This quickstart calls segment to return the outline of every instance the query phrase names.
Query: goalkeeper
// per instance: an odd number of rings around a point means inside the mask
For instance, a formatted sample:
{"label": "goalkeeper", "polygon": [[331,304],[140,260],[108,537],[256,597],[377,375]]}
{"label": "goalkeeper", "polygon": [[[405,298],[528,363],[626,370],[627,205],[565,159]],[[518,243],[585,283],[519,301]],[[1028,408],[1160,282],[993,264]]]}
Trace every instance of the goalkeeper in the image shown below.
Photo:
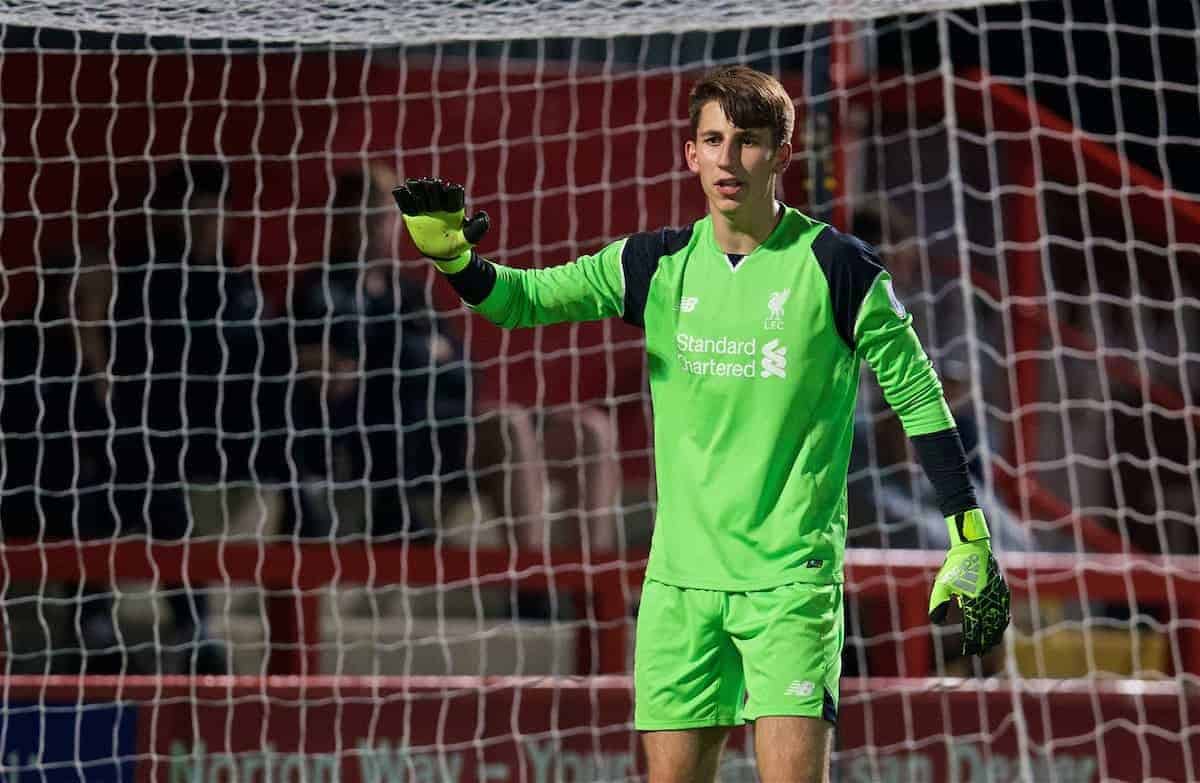
{"label": "goalkeeper", "polygon": [[635,234],[568,264],[540,271],[495,266],[473,250],[489,227],[486,213],[465,217],[463,188],[431,179],[409,180],[394,193],[416,248],[436,263],[470,308],[504,328],[618,317],[644,329],[654,411],[658,493],[657,517],[639,613],[635,657],[635,726],[643,732],[651,783],[713,780],[728,727],[753,720],[759,771],[764,781],[819,781],[828,779],[843,638],[842,571],[846,529],[846,481],[860,362],[868,363],[911,439],[945,515],[952,545],[932,590],[930,619],[941,623],[954,602],[962,611],[964,653],[981,653],[999,642],[1009,619],[1009,593],[989,545],[989,532],[969,479],[967,461],[941,386],[879,259],[870,247],[775,200],[776,181],[791,159],[794,104],[775,78],[737,65],[712,71],[694,86],[690,96],[691,135],[684,156],[706,195],[708,215],[683,228]]}

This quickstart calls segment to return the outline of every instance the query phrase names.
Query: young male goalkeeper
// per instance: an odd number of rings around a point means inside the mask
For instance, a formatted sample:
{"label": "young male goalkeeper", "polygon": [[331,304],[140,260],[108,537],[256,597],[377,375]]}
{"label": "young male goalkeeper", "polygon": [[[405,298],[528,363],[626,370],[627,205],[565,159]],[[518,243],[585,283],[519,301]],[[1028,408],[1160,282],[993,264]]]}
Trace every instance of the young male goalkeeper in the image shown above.
{"label": "young male goalkeeper", "polygon": [[753,720],[759,773],[766,783],[827,780],[843,644],[842,571],[846,529],[846,482],[860,363],[867,361],[904,426],[939,497],[953,543],[931,593],[930,618],[941,623],[954,600],[963,612],[964,653],[981,653],[999,642],[1009,619],[1009,592],[991,552],[988,529],[968,478],[967,461],[940,386],[887,275],[872,248],[775,200],[776,180],[790,162],[795,108],[777,80],[746,67],[726,67],[706,75],[692,90],[686,159],[707,197],[708,215],[685,228],[635,234],[560,267],[524,271],[495,265],[472,250],[489,226],[486,213],[465,217],[463,188],[431,179],[410,180],[394,192],[409,233],[420,252],[431,258],[470,307],[500,326],[511,328],[618,316],[644,329],[653,400],[658,492],[657,517],[638,620],[635,660],[635,726],[643,732],[651,782],[713,781],[728,727]]}

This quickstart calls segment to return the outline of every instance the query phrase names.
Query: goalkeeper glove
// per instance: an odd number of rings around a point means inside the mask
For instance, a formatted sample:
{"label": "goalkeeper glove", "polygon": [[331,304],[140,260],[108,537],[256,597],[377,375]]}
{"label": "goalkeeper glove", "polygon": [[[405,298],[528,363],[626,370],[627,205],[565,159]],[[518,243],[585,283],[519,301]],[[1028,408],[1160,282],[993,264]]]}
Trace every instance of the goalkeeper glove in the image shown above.
{"label": "goalkeeper glove", "polygon": [[431,178],[407,179],[403,185],[393,190],[393,195],[401,211],[406,228],[418,250],[433,261],[445,273],[452,274],[464,268],[469,261],[472,247],[478,243],[489,228],[489,218],[485,212],[480,211],[467,220],[464,214],[465,193],[462,186]]}
{"label": "goalkeeper glove", "polygon": [[982,512],[978,507],[946,518],[951,544],[944,562],[935,579],[929,606],[930,621],[940,624],[945,621],[952,600],[956,600],[962,611],[963,638],[963,655],[982,654],[1000,642],[1010,619],[1010,591],[990,548],[990,535]]}

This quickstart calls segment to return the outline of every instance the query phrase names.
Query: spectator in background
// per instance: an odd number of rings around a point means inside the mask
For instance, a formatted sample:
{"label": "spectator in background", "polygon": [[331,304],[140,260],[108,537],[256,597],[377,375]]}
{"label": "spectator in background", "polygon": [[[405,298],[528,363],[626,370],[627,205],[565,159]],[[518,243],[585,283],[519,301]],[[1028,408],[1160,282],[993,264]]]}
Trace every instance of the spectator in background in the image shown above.
{"label": "spectator in background", "polygon": [[415,517],[413,499],[436,497],[440,488],[466,493],[476,481],[479,490],[503,516],[515,523],[516,545],[540,550],[547,542],[547,477],[562,491],[562,506],[577,517],[581,539],[599,550],[615,550],[617,540],[612,513],[619,487],[619,468],[615,459],[615,438],[606,416],[590,408],[546,414],[542,444],[531,412],[511,407],[480,405],[472,398],[470,373],[460,340],[445,327],[428,297],[424,285],[408,279],[397,260],[398,216],[389,193],[398,180],[391,170],[378,164],[366,170],[342,173],[335,183],[329,264],[311,286],[352,292],[363,320],[362,464],[370,483],[369,526],[376,537],[432,527],[432,521]]}
{"label": "spectator in background", "polygon": [[[0,398],[0,530],[6,538],[97,538],[112,530],[105,489],[111,474],[105,448],[111,425],[106,408],[108,381],[106,324],[112,289],[110,262],[104,253],[88,249],[82,255],[64,254],[53,256],[41,271],[39,298],[27,317],[0,324],[0,367],[2,371]],[[78,636],[91,607],[107,609],[108,584],[83,587],[81,617],[71,617],[68,637],[75,637],[71,662],[54,664],[54,670],[118,673],[122,667],[115,636],[108,624],[92,629],[87,646]]]}
{"label": "spectator in background", "polygon": [[[121,536],[143,531],[160,540],[179,540],[192,536],[193,524],[187,503],[186,482],[194,477],[220,478],[222,461],[217,433],[222,423],[217,408],[223,374],[246,365],[258,343],[253,322],[260,308],[252,276],[234,269],[226,245],[227,172],[220,162],[191,160],[178,163],[157,178],[150,203],[150,232],[145,250],[118,268],[115,310],[118,321],[111,349],[114,372],[112,404],[119,430],[112,447],[116,459],[113,501],[117,514],[116,534]],[[223,649],[210,640],[207,629],[207,595],[194,585],[169,586],[167,597],[175,621],[175,636],[164,652],[182,654],[185,671],[221,674],[226,668]],[[170,662],[160,661],[155,668],[174,668]]]}
{"label": "spectator in background", "polygon": [[269,325],[263,329],[264,361],[255,399],[258,424],[252,475],[284,489],[284,513],[280,533],[309,538],[339,535],[339,522],[330,489],[338,482],[351,479],[354,444],[358,441],[356,393],[361,372],[360,359],[359,317],[351,292],[314,287],[301,290],[293,303],[288,322]]}
{"label": "spectator in background", "polygon": [[395,221],[380,206],[373,180],[385,174],[372,169],[371,180],[357,172],[340,175],[336,182],[329,244],[331,256],[322,273],[300,288],[299,298],[313,300],[325,295],[351,298],[362,317],[363,353],[362,413],[359,467],[369,480],[367,509],[369,533],[377,538],[431,528],[431,520],[418,518],[409,502],[414,496],[432,494],[436,477],[461,477],[465,468],[468,379],[460,344],[442,325],[420,285],[405,278],[393,258],[391,238]]}
{"label": "spectator in background", "polygon": [[105,408],[107,366],[90,348],[104,327],[88,312],[95,299],[109,297],[104,258],[91,255],[78,263],[75,255],[57,255],[42,270],[39,295],[30,314],[1,324],[3,393],[0,397],[0,428],[3,460],[4,504],[0,512],[5,537],[67,537],[94,529],[104,505],[103,485],[106,474],[104,441],[109,422]]}

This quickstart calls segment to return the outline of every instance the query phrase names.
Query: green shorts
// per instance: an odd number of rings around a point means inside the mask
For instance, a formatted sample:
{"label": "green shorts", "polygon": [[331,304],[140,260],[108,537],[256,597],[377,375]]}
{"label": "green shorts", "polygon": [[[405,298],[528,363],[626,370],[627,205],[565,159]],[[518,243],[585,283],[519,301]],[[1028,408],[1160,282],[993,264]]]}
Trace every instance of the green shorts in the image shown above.
{"label": "green shorts", "polygon": [[844,642],[842,586],[795,583],[774,589],[739,593],[677,587],[646,579],[638,615],[635,654],[635,727],[639,730],[668,730],[739,724],[766,716],[800,716],[821,718],[836,724],[842,647]]}

